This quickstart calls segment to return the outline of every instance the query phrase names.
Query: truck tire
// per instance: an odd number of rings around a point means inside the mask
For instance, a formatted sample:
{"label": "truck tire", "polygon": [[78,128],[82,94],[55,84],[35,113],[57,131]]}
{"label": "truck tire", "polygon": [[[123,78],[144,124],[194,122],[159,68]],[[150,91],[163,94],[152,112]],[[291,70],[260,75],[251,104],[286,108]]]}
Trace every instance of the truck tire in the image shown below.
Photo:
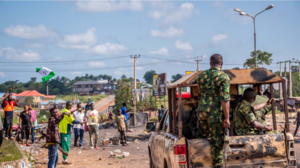
{"label": "truck tire", "polygon": [[153,163],[151,155],[150,156],[150,168],[155,168]]}

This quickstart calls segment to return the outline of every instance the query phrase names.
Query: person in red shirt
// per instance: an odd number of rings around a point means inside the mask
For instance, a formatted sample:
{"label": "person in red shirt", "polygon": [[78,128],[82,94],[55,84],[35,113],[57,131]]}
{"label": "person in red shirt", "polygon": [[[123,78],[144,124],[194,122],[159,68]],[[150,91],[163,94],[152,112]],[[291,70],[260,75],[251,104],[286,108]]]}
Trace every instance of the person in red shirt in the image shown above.
{"label": "person in red shirt", "polygon": [[8,139],[13,140],[15,139],[12,136],[11,131],[13,123],[13,110],[14,106],[18,106],[19,99],[15,100],[16,99],[13,99],[11,94],[9,94],[13,89],[14,91],[14,87],[11,87],[2,98],[2,104],[4,111],[4,116],[3,114],[5,129],[6,127],[6,135],[5,139],[8,140]]}

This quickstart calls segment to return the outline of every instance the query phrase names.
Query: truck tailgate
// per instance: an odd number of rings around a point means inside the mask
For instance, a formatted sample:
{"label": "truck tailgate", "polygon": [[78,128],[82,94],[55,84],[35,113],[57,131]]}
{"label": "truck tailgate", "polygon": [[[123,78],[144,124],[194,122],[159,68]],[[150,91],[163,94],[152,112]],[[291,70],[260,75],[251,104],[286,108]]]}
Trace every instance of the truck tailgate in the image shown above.
{"label": "truck tailgate", "polygon": [[[285,142],[285,138],[284,134],[268,134],[266,135],[237,136],[228,137],[229,142],[227,155],[228,155],[227,163],[227,167],[253,167],[249,165],[267,167],[271,166],[280,167],[286,167],[287,163],[286,150]],[[210,139],[193,139],[188,141],[188,155],[189,167],[197,168],[198,167],[212,167],[212,158],[210,144]]]}

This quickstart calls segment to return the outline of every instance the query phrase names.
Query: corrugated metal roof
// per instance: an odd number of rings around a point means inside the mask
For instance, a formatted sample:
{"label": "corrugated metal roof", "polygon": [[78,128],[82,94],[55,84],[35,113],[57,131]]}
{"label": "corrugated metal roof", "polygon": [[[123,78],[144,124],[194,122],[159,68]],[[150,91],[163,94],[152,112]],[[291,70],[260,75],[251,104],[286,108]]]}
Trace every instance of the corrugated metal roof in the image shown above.
{"label": "corrugated metal roof", "polygon": [[73,84],[74,85],[84,85],[87,84],[85,85],[94,84],[102,84],[100,82],[96,81],[79,81]]}
{"label": "corrugated metal roof", "polygon": [[[230,78],[230,83],[231,85],[238,84],[256,84],[277,83],[282,82],[285,80],[284,79],[277,75],[264,68],[259,68],[255,69],[237,69],[223,70]],[[174,83],[173,83],[167,88],[174,88],[178,86],[176,85],[181,85],[182,87],[191,86],[197,86],[196,81],[198,77],[202,71],[197,71],[192,73],[191,73],[184,76],[178,80]]]}

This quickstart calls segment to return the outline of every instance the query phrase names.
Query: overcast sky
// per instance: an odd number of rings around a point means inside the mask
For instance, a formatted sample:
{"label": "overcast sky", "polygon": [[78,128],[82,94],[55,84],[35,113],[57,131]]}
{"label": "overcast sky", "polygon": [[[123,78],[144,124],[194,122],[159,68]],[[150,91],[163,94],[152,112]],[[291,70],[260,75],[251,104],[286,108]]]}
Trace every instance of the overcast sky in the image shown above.
{"label": "overcast sky", "polygon": [[[237,8],[253,16],[271,4],[275,7],[258,16],[256,20],[257,42],[257,50],[266,51],[272,53],[273,64],[265,68],[279,70],[277,62],[292,59],[300,59],[300,21],[300,2],[294,1],[285,2],[275,1],[250,1],[246,2],[230,1],[140,1],[136,0],[132,1],[79,1],[0,1],[0,83],[10,80],[19,80],[26,83],[32,77],[37,77],[41,81],[39,74],[34,71],[38,67],[46,67],[53,70],[59,76],[64,76],[72,79],[78,75],[92,74],[94,75],[107,74],[119,79],[123,73],[128,77],[133,77],[133,60],[130,55],[140,54],[137,63],[137,78],[143,80],[144,73],[149,70],[154,70],[158,73],[167,73],[168,80],[174,74],[197,70],[194,56],[203,56],[199,69],[208,69],[208,57],[215,53],[221,54],[224,59],[224,69],[230,69],[234,67],[242,67],[246,59],[250,57],[250,52],[254,50],[253,37],[253,20],[249,17],[240,15],[232,9]],[[180,60],[180,62],[169,62],[172,60]]]}

